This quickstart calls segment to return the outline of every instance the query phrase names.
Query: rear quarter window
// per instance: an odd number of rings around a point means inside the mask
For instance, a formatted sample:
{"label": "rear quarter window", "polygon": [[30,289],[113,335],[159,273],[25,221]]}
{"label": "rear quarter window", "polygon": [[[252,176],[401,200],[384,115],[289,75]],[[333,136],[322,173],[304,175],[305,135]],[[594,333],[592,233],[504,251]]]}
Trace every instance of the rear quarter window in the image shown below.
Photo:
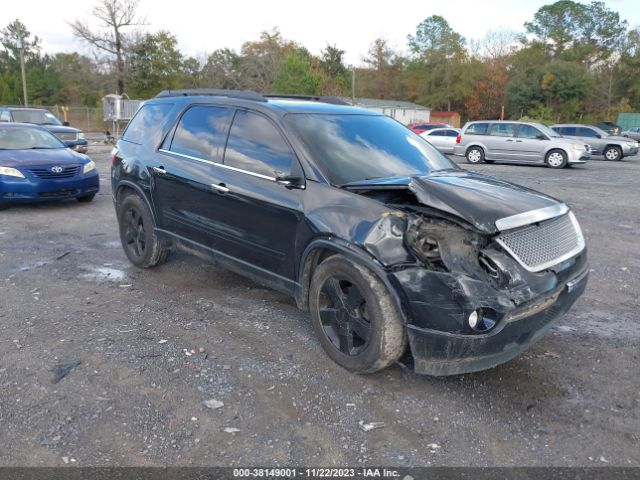
{"label": "rear quarter window", "polygon": [[474,123],[470,125],[469,126],[465,132],[465,134],[485,135],[489,126],[489,123]]}
{"label": "rear quarter window", "polygon": [[128,142],[138,144],[142,144],[146,138],[148,138],[152,130],[158,128],[162,125],[173,105],[170,103],[155,103],[153,104],[147,104],[142,106],[135,115],[129,124],[123,135],[122,139]]}

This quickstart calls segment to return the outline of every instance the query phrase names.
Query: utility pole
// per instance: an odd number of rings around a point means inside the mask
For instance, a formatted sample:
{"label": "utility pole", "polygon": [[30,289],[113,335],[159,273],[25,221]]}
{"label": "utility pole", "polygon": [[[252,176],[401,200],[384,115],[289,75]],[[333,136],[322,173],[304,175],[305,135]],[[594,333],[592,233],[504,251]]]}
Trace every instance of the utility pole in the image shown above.
{"label": "utility pole", "polygon": [[20,64],[21,68],[22,86],[23,92],[24,106],[27,107],[28,105],[28,96],[27,92],[26,73],[25,65],[24,50],[24,39],[21,39],[20,48]]}
{"label": "utility pole", "polygon": [[356,78],[355,71],[355,67],[353,67],[352,70],[352,79],[351,84],[352,90],[351,88],[352,105],[354,105],[356,104],[355,99],[355,82]]}

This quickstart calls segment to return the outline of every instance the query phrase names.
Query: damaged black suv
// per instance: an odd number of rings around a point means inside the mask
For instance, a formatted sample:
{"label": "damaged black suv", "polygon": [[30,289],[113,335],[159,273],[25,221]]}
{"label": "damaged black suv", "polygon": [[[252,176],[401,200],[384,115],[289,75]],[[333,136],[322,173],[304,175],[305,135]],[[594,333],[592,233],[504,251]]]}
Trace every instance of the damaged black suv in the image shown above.
{"label": "damaged black suv", "polygon": [[360,373],[378,371],[404,356],[416,372],[437,375],[459,374],[488,368],[509,360],[540,338],[584,291],[588,274],[585,241],[574,215],[565,204],[543,194],[499,180],[462,170],[414,133],[391,118],[344,104],[337,99],[314,97],[296,98],[226,90],[164,91],[141,108],[112,152],[112,188],[123,248],[133,265],[150,268],[164,261],[173,246],[205,253],[221,265],[294,297],[300,309],[309,310],[313,327],[328,355],[341,366]]}

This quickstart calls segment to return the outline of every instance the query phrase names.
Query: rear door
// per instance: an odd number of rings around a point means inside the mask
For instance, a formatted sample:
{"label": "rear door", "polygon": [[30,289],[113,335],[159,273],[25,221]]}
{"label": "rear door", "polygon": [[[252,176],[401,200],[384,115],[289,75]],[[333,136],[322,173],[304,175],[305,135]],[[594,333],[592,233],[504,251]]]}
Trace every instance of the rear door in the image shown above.
{"label": "rear door", "polygon": [[488,137],[484,140],[487,148],[486,157],[493,160],[513,160],[518,155],[514,155],[514,148],[516,125],[508,122],[497,122],[490,124],[488,131]]}
{"label": "rear door", "polygon": [[173,133],[168,135],[159,151],[156,163],[149,168],[152,179],[152,197],[157,214],[159,227],[183,238],[215,248],[220,246],[210,234],[217,229],[216,211],[219,198],[218,191],[211,186],[215,179],[214,165],[221,162],[227,134],[234,109],[225,107],[204,105],[193,105],[183,113]]}

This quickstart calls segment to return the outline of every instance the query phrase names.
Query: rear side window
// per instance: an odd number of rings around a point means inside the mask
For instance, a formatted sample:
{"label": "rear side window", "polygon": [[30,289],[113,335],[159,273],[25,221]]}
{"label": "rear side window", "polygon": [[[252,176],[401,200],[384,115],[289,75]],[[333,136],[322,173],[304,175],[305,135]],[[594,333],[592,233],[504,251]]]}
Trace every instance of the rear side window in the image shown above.
{"label": "rear side window", "polygon": [[515,133],[516,125],[507,123],[494,123],[490,129],[489,134],[494,136],[509,137],[513,137]]}
{"label": "rear side window", "polygon": [[451,137],[456,137],[458,136],[458,132],[455,130],[448,130],[444,131],[444,136]]}
{"label": "rear side window", "polygon": [[122,139],[131,143],[142,144],[145,139],[149,137],[150,129],[159,127],[164,121],[166,116],[173,106],[173,104],[165,103],[147,104],[142,106],[135,115],[129,124],[123,135]]}
{"label": "rear side window", "polygon": [[574,136],[578,135],[576,127],[562,127],[561,130],[561,134],[563,135]]}
{"label": "rear side window", "polygon": [[437,130],[439,131],[433,131],[428,135],[431,136],[445,136],[445,131]]}
{"label": "rear side window", "polygon": [[520,138],[533,139],[538,138],[536,137],[542,133],[536,128],[532,126],[528,125],[521,125],[518,130],[518,135],[516,135]]}
{"label": "rear side window", "polygon": [[290,149],[281,134],[267,118],[253,112],[238,110],[235,115],[228,139],[224,160],[225,165],[253,173],[273,177],[291,172],[293,157]]}
{"label": "rear side window", "polygon": [[465,132],[465,134],[472,134],[483,135],[487,133],[487,131],[489,124],[487,123],[474,123],[470,125],[469,126]]}
{"label": "rear side window", "polygon": [[233,111],[227,108],[211,106],[194,106],[187,110],[181,118],[177,127],[169,151],[205,160],[220,163],[229,123]]}

